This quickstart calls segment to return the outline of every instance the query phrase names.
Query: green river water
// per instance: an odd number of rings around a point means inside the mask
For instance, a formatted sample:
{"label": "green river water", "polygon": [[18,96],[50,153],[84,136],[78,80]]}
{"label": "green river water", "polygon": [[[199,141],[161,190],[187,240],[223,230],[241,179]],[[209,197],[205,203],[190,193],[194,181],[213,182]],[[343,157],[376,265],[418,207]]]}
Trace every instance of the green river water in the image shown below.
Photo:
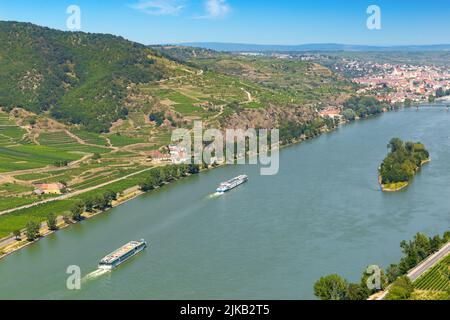
{"label": "green river water", "polygon": [[[387,265],[398,261],[401,256],[399,241],[412,238],[419,231],[431,235],[444,232],[450,225],[450,114],[442,108],[421,108],[389,113],[345,126],[334,132],[280,151],[280,174],[273,176],[260,176],[258,166],[231,166],[219,168],[172,184],[162,189],[140,197],[95,218],[58,232],[0,261],[0,299],[52,299],[313,299],[313,284],[321,276],[337,272],[352,281],[358,281],[363,270],[369,264]],[[393,137],[423,142],[431,152],[432,162],[425,166],[408,189],[394,194],[382,193],[377,183],[377,169],[387,152],[387,143]],[[149,248],[112,272],[87,278],[96,268],[99,259],[129,241],[142,238],[149,242]],[[240,174],[247,174],[250,182],[221,197],[211,197],[218,184]],[[66,267],[78,264],[84,276],[81,289],[72,291],[66,288]]]}

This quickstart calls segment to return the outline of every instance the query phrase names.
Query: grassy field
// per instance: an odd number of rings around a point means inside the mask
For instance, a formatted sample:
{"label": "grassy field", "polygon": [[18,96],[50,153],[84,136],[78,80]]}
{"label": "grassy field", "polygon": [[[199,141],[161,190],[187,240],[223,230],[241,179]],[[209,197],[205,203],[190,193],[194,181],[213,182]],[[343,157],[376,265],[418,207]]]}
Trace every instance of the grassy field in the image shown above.
{"label": "grassy field", "polygon": [[15,125],[14,121],[10,120],[9,114],[5,113],[7,112],[0,111],[0,126],[11,125]]}
{"label": "grassy field", "polygon": [[86,180],[80,183],[71,186],[72,189],[77,190],[81,190],[98,185],[120,178],[141,170],[146,168],[137,166],[132,168],[122,168],[114,170],[106,170],[100,173],[96,173],[86,176]]}
{"label": "grassy field", "polygon": [[74,139],[68,135],[63,131],[58,132],[54,132],[44,133],[40,134],[39,139],[40,144],[43,145],[53,147],[62,150],[72,152],[95,153],[107,153],[111,151],[110,149],[106,148],[80,144]]}
{"label": "grassy field", "polygon": [[0,185],[0,195],[13,195],[18,193],[22,193],[32,191],[34,188],[30,186],[26,185],[23,185],[15,183],[8,183]]}
{"label": "grassy field", "polygon": [[57,148],[45,146],[31,145],[16,145],[18,146],[6,147],[0,147],[0,172],[6,172],[44,167],[48,165],[53,165],[57,161],[72,161],[80,159],[82,155],[78,153],[74,153]]}
{"label": "grassy field", "polygon": [[[171,137],[172,139],[172,132],[168,131],[158,131],[157,133],[152,136],[152,141],[155,143],[156,149],[160,146],[165,146],[171,144],[172,142]],[[151,149],[155,149],[155,147],[154,147]]]}
{"label": "grassy field", "polygon": [[104,136],[94,133],[86,131],[80,130],[71,130],[71,132],[87,143],[90,144],[101,146],[107,146],[107,142]]}
{"label": "grassy field", "polygon": [[0,211],[8,210],[14,208],[19,207],[33,203],[40,200],[36,197],[0,197]]}
{"label": "grassy field", "polygon": [[414,282],[414,287],[419,290],[434,291],[445,291],[450,290],[450,255],[447,255],[445,258],[426,273]]}
{"label": "grassy field", "polygon": [[135,144],[148,142],[145,140],[147,139],[136,137],[131,137],[123,135],[114,134],[108,135],[109,140],[110,138],[111,144],[115,147],[122,147]]}
{"label": "grassy field", "polygon": [[[218,114],[219,110],[218,106],[226,105],[233,102],[242,103],[248,100],[247,94],[241,88],[253,90],[251,84],[245,83],[227,75],[206,72],[202,75],[191,75],[183,78],[166,81],[158,87],[145,85],[139,86],[139,91],[145,94],[153,96],[158,98],[161,104],[185,117],[207,119]],[[208,108],[210,106],[214,107],[216,108]]]}
{"label": "grassy field", "polygon": [[17,142],[21,140],[26,132],[26,131],[16,126],[0,126],[0,136],[10,140],[12,142]]}
{"label": "grassy field", "polygon": [[102,195],[105,191],[113,191],[117,193],[121,193],[125,190],[135,186],[139,184],[141,180],[147,176],[149,172],[145,172],[135,176],[83,194],[67,200],[60,200],[53,202],[44,204],[31,208],[20,210],[11,214],[0,216],[0,238],[8,236],[15,230],[21,229],[25,227],[28,221],[42,222],[46,220],[47,216],[51,213],[58,215],[62,215],[69,212],[72,206],[79,201],[81,201]]}
{"label": "grassy field", "polygon": [[64,200],[48,203],[31,208],[27,209],[19,210],[13,214],[9,214],[0,216],[0,238],[10,235],[14,230],[18,230],[24,228],[29,221],[35,221],[39,223],[45,221],[47,217],[50,213],[59,214],[63,214],[69,211],[71,207],[75,202],[75,200]]}
{"label": "grassy field", "polygon": [[33,194],[34,187],[30,185],[24,185],[16,183],[8,183],[0,185],[0,211],[11,209],[36,202],[52,196],[38,196]]}
{"label": "grassy field", "polygon": [[118,151],[120,152],[116,152],[103,155],[103,159],[116,160],[124,159],[129,158],[135,156],[135,153],[131,152],[123,151]]}
{"label": "grassy field", "polygon": [[24,181],[31,181],[36,180],[48,178],[52,175],[48,173],[29,173],[31,174],[27,174],[19,175],[15,176],[16,179]]}
{"label": "grassy field", "polygon": [[5,147],[12,146],[19,143],[27,143],[23,139],[26,131],[19,127],[15,125],[15,123],[9,119],[9,115],[0,111],[0,147]]}
{"label": "grassy field", "polygon": [[276,59],[264,57],[247,57],[228,55],[225,54],[213,59],[205,59],[198,61],[198,63],[221,74],[229,75],[242,80],[249,84],[245,89],[258,97],[259,101],[266,105],[270,101],[280,104],[293,103],[318,102],[329,98],[330,96],[346,92],[351,92],[351,84],[338,76],[325,67],[309,62],[286,59]]}
{"label": "grassy field", "polygon": [[85,153],[107,153],[112,150],[100,146],[106,144],[106,140],[97,135],[80,131],[78,132],[92,144],[98,143],[99,147],[83,145],[79,143],[68,135],[63,131],[55,132],[48,132],[40,134],[38,141],[40,145],[33,144],[30,139],[25,137],[26,131],[16,125],[10,119],[8,114],[0,111],[0,172],[6,172],[39,168],[51,165],[58,161],[72,161],[80,159]]}

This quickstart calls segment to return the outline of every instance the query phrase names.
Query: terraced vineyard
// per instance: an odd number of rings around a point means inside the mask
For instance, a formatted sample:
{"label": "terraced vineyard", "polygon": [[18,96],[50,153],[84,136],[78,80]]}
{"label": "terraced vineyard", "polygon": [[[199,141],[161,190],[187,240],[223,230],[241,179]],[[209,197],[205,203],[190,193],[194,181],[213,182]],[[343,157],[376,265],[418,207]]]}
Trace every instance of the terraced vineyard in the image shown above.
{"label": "terraced vineyard", "polygon": [[[148,175],[148,172],[144,172],[124,180],[116,182],[112,184],[80,195],[70,199],[47,203],[31,208],[19,210],[13,214],[1,215],[0,218],[0,238],[8,236],[15,230],[23,228],[28,221],[44,222],[49,213],[57,213],[61,215],[68,213],[75,203],[96,197],[101,195],[106,191],[112,191],[119,193],[127,189],[138,185],[141,180]],[[23,203],[18,203],[14,206],[24,205],[22,204],[29,204],[25,202]]]}
{"label": "terraced vineyard", "polygon": [[122,147],[134,144],[143,143],[147,141],[143,138],[126,136],[124,135],[113,134],[108,136],[109,140],[110,138],[111,144],[115,147]]}
{"label": "terraced vineyard", "polygon": [[48,165],[52,165],[57,161],[72,161],[80,159],[82,155],[69,152],[45,146],[29,145],[19,145],[12,147],[0,147],[0,172],[6,172],[29,169],[44,167]]}
{"label": "terraced vineyard", "polygon": [[54,147],[60,150],[75,152],[94,153],[106,153],[112,151],[106,148],[98,147],[87,145],[83,145],[79,143],[73,138],[63,131],[55,132],[41,133],[39,137],[39,141],[41,145],[44,145]]}
{"label": "terraced vineyard", "polygon": [[137,167],[135,168],[120,169],[113,171],[109,170],[99,173],[93,174],[83,177],[84,181],[80,183],[74,185],[71,187],[75,190],[81,190],[112,181],[141,170],[145,169],[145,167]]}
{"label": "terraced vineyard", "polygon": [[[156,51],[118,39],[93,35],[77,35],[87,42],[81,51],[73,47],[72,34],[57,33],[63,49],[49,52],[42,62],[42,72],[49,70],[50,75],[57,75],[54,79],[50,76],[41,84],[47,94],[31,96],[17,91],[17,83],[3,81],[4,87],[15,89],[3,92],[12,92],[0,112],[0,211],[43,200],[47,195],[38,196],[33,193],[37,183],[64,183],[67,192],[85,191],[73,198],[19,210],[0,216],[0,238],[11,234],[14,230],[24,228],[28,220],[43,222],[49,213],[61,215],[68,212],[76,201],[91,198],[110,190],[119,193],[137,185],[148,176],[145,172],[94,190],[86,190],[162,163],[151,162],[150,153],[170,145],[173,128],[192,129],[194,121],[203,120],[206,127],[215,128],[238,127],[273,127],[285,120],[301,123],[312,121],[315,116],[313,103],[334,101],[349,90],[349,84],[328,70],[312,63],[283,61],[279,59],[249,58],[216,53],[207,60],[195,60],[190,49],[182,50],[195,61],[186,65],[178,58],[173,59]],[[28,47],[21,54],[28,61],[34,61],[47,51],[45,37],[36,42],[37,57],[29,55]],[[37,27],[13,24],[4,28],[25,34],[36,29],[41,34],[54,33]],[[71,73],[62,78],[52,71],[56,65]],[[40,109],[54,101],[58,101],[58,108]],[[11,53],[16,49],[9,47],[4,55],[16,59]],[[98,56],[98,43],[103,43],[106,49]],[[23,72],[12,63],[9,68],[18,74]],[[60,42],[47,44],[52,48]],[[23,66],[31,70],[34,64]],[[65,80],[75,81],[67,86]],[[32,101],[30,106],[21,101]],[[66,89],[58,90],[60,83]],[[7,39],[14,33],[7,32]]]}
{"label": "terraced vineyard", "polygon": [[0,126],[0,136],[9,140],[10,143],[18,142],[18,141],[22,140],[23,137],[25,133],[25,131],[19,127],[15,126]]}
{"label": "terraced vineyard", "polygon": [[415,288],[420,290],[435,291],[445,291],[450,290],[450,255],[447,255],[444,259],[422,276],[414,283]]}
{"label": "terraced vineyard", "polygon": [[106,138],[96,133],[80,130],[72,130],[71,132],[86,142],[86,143],[101,146],[106,146],[107,144]]}
{"label": "terraced vineyard", "polygon": [[25,131],[19,127],[9,118],[9,114],[0,111],[0,147],[12,145],[19,143],[24,137]]}
{"label": "terraced vineyard", "polygon": [[9,119],[9,115],[7,113],[1,112],[0,113],[0,126],[11,125],[15,125],[14,122]]}
{"label": "terraced vineyard", "polygon": [[[162,83],[157,87],[153,86],[143,85],[139,85],[139,92],[145,95],[150,95],[157,98],[161,105],[178,113],[183,117],[203,119],[207,119],[217,115],[220,110],[219,106],[223,106],[233,102],[242,103],[247,102],[248,98],[246,93],[241,88],[250,91],[258,98],[257,92],[253,89],[253,85],[226,75],[217,74],[209,72],[199,75],[190,75],[183,78],[169,80]],[[260,92],[264,89],[259,88]]]}

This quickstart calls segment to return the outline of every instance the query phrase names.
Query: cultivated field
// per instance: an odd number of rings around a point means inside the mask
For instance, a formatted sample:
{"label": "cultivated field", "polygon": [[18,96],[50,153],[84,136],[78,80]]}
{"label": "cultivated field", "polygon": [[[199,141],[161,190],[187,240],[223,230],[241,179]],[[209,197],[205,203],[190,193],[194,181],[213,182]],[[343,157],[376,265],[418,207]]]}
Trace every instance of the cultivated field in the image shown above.
{"label": "cultivated field", "polygon": [[418,279],[414,284],[415,288],[420,290],[433,291],[446,291],[450,290],[450,255],[449,255],[437,264],[430,270]]}

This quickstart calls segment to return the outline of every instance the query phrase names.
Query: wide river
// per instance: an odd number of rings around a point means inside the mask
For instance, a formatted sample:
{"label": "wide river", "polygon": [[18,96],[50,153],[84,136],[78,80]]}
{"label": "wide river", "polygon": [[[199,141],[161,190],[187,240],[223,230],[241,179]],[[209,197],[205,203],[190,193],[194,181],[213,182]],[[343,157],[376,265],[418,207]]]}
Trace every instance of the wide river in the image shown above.
{"label": "wide river", "polygon": [[[351,124],[313,140],[284,149],[280,155],[280,173],[274,176],[260,176],[258,166],[231,166],[219,168],[175,183],[160,190],[140,197],[93,219],[58,232],[0,261],[0,298],[78,299],[313,299],[313,284],[321,276],[337,272],[352,281],[358,281],[364,268],[372,263],[387,267],[401,258],[400,240],[411,239],[417,231],[432,235],[446,231],[450,225],[450,114],[442,108],[421,108],[394,112]],[[417,176],[411,186],[402,192],[391,194],[382,193],[377,183],[377,168],[387,152],[387,143],[393,137],[424,142],[431,152],[432,160]],[[129,241],[144,238],[151,244],[147,250],[110,273],[92,277],[85,276],[95,271],[99,259]],[[210,196],[220,182],[244,173],[251,178],[247,184],[221,197]],[[70,291],[66,287],[68,265],[79,265],[84,277],[81,290]]]}

